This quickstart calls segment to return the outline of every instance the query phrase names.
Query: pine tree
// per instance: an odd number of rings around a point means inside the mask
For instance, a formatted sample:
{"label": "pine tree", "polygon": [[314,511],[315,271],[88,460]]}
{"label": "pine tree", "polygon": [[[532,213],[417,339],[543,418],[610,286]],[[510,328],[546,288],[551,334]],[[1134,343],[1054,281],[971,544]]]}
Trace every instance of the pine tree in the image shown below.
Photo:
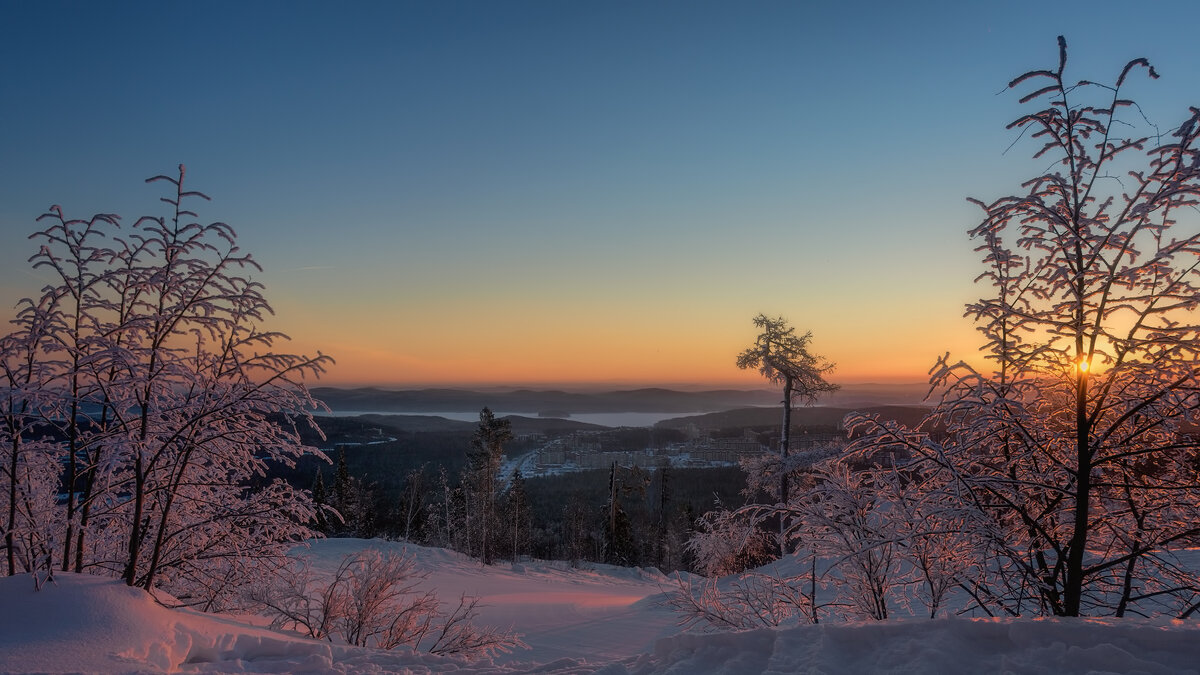
{"label": "pine tree", "polygon": [[333,497],[334,496],[333,505],[341,517],[341,525],[334,529],[345,532],[352,531],[354,527],[354,515],[355,507],[354,500],[355,492],[352,478],[349,472],[345,447],[339,445],[338,450]]}
{"label": "pine tree", "polygon": [[478,543],[478,556],[487,564],[491,564],[494,555],[497,536],[500,531],[497,515],[497,486],[503,455],[503,444],[513,439],[510,420],[496,418],[490,409],[485,406],[480,413],[480,421],[472,439],[468,459],[468,482],[471,488],[469,498],[474,507],[468,515],[475,519],[474,529]]}
{"label": "pine tree", "polygon": [[567,552],[567,557],[572,567],[577,567],[580,562],[588,558],[589,540],[592,528],[588,518],[591,512],[578,492],[573,492],[562,510],[562,517],[564,525],[564,536]]}
{"label": "pine tree", "polygon": [[323,471],[318,468],[315,475],[311,491],[315,510],[315,520],[317,529],[323,533],[328,533],[329,527],[324,511],[327,497],[323,477]]}
{"label": "pine tree", "polygon": [[519,469],[514,469],[510,482],[510,486],[507,495],[506,519],[511,537],[511,554],[513,561],[517,562],[526,551],[529,545],[531,512],[527,494],[525,481]]}
{"label": "pine tree", "polygon": [[[795,330],[784,317],[772,318],[760,313],[752,321],[761,331],[753,345],[738,356],[736,365],[741,369],[757,368],[768,381],[783,385],[783,413],[779,453],[784,465],[789,454],[791,421],[793,399],[797,397],[806,404],[813,404],[822,394],[838,390],[838,386],[825,381],[824,377],[836,367],[822,358],[809,353],[808,346],[812,338],[811,330],[800,337],[795,334]],[[780,470],[779,504],[787,504],[789,500],[789,471]],[[780,519],[780,553],[784,555],[787,551],[784,533],[787,523]]]}
{"label": "pine tree", "polygon": [[657,516],[655,562],[660,570],[667,571],[674,566],[675,562],[672,555],[670,538],[672,499],[673,498],[669,466],[664,466],[658,470],[659,479],[658,510]]}
{"label": "pine tree", "polygon": [[638,467],[628,469],[621,467],[614,461],[610,466],[609,487],[609,498],[605,505],[606,516],[604,533],[605,539],[605,561],[617,565],[639,565],[638,545],[635,541],[632,521],[622,503],[622,497],[633,495],[644,496],[650,478]]}

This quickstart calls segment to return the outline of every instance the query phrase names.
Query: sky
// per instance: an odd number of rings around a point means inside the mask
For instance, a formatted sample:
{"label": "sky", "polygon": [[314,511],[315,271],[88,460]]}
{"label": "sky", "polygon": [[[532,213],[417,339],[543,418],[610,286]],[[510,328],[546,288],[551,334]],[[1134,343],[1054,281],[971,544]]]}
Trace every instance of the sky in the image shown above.
{"label": "sky", "polygon": [[190,186],[213,197],[198,213],[203,221],[227,221],[259,264],[275,314],[269,325],[292,336],[286,351],[330,354],[337,360],[321,383],[345,386],[759,386],[761,377],[735,368],[735,355],[754,341],[754,315],[784,316],[835,364],[836,382],[919,382],[941,353],[974,359],[979,340],[961,311],[985,290],[972,285],[981,268],[967,234],[982,214],[966,197],[995,200],[1045,168],[1005,125],[1024,110],[1005,84],[1024,71],[1057,65],[1056,35],[1067,36],[1071,76],[1111,82],[1129,59],[1145,55],[1163,77],[1135,79],[1128,91],[1159,126],[1176,125],[1200,98],[1200,68],[1193,41],[1200,10],[1197,2],[1095,2],[1069,7],[1030,2],[253,2],[0,2],[0,321],[45,281],[27,265],[36,218],[55,203],[76,218],[113,211],[130,223],[142,215],[161,215],[160,192],[142,181],[186,163]]}

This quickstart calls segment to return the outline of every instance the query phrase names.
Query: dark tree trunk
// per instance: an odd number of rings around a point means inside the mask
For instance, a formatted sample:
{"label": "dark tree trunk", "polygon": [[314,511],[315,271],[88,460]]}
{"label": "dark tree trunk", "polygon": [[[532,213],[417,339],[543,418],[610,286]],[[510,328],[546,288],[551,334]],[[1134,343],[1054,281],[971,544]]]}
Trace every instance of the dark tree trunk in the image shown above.
{"label": "dark tree trunk", "polygon": [[[793,378],[788,374],[785,378],[783,394],[783,417],[780,446],[780,453],[784,466],[780,473],[780,501],[786,511],[789,497],[788,472],[786,468],[786,461],[789,455],[793,386]],[[787,518],[781,511],[779,527],[779,552],[782,557],[790,552],[786,540]]]}
{"label": "dark tree trunk", "polygon": [[1077,461],[1075,474],[1076,482],[1076,492],[1072,535],[1068,547],[1064,581],[1064,595],[1063,611],[1066,616],[1080,616],[1083,582],[1083,562],[1089,534],[1089,525],[1091,468],[1090,426],[1086,408],[1088,373],[1082,370],[1078,376],[1076,391],[1076,443]]}

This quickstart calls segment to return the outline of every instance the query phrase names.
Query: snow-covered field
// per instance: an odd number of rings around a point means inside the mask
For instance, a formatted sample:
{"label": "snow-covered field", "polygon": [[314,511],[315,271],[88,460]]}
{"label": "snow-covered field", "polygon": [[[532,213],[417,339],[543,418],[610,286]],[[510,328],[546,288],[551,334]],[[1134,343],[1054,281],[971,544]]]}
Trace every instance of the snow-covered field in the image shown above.
{"label": "snow-covered field", "polygon": [[59,575],[54,584],[38,592],[28,577],[0,578],[0,672],[82,672],[461,673],[604,673],[609,674],[796,673],[1200,673],[1200,623],[1163,620],[972,619],[898,620],[881,623],[828,624],[733,634],[679,634],[675,616],[659,601],[673,586],[673,580],[656,572],[596,565],[572,571],[563,563],[503,564],[487,567],[454,552],[386,542],[345,539],[316,541],[308,552],[316,569],[333,571],[343,556],[368,547],[405,549],[414,556],[443,603],[456,603],[461,593],[484,597],[479,621],[518,631],[530,648],[478,663],[399,650],[387,652],[343,646],[270,631],[244,618],[168,609],[116,581],[87,576]]}

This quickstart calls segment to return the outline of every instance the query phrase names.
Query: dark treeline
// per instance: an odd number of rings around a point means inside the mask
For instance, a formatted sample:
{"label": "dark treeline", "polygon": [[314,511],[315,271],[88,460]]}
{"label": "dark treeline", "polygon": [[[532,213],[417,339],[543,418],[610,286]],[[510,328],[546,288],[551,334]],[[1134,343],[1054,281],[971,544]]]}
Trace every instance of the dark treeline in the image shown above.
{"label": "dark treeline", "polygon": [[[308,443],[326,446],[331,463],[308,454],[292,467],[276,467],[276,473],[298,487],[313,490],[315,500],[338,511],[325,514],[318,526],[329,536],[385,537],[450,548],[491,560],[534,558],[656,567],[664,571],[695,568],[684,548],[696,519],[719,503],[735,508],[744,502],[745,475],[738,467],[644,469],[624,466],[547,476],[496,475],[496,488],[486,497],[471,459],[474,434],[461,431],[405,431],[360,418],[324,418],[320,422],[328,440],[310,437]],[[660,448],[679,439],[678,431],[657,429],[618,429],[599,437],[602,449]],[[541,445],[547,439],[524,436],[503,440],[504,456],[520,455]]]}
{"label": "dark treeline", "polygon": [[717,502],[741,505],[744,501],[745,474],[738,467],[633,469],[619,466],[614,470],[598,470],[528,479],[527,488],[533,514],[533,535],[531,554],[536,558],[599,562],[633,566],[654,566],[665,572],[681,569],[695,571],[694,562],[684,549],[684,543],[690,538],[696,518],[712,509]]}

